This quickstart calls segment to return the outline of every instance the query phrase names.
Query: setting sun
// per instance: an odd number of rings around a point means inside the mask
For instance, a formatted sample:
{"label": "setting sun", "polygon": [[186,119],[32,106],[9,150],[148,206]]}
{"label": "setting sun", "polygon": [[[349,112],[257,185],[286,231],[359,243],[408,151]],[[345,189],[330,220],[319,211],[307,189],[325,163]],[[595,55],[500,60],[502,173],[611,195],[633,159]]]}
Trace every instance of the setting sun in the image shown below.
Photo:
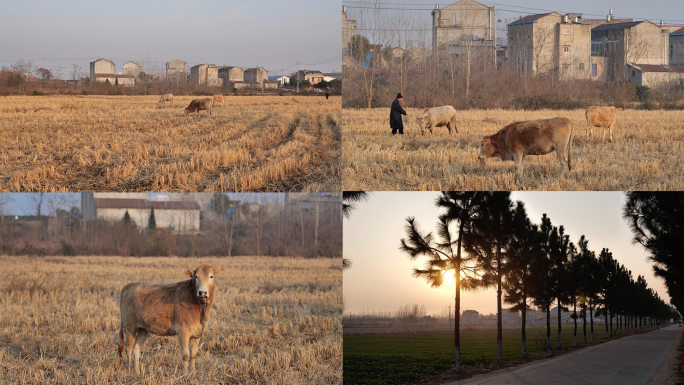
{"label": "setting sun", "polygon": [[444,282],[445,285],[449,285],[453,284],[454,280],[454,275],[453,271],[449,270],[447,270],[443,272]]}

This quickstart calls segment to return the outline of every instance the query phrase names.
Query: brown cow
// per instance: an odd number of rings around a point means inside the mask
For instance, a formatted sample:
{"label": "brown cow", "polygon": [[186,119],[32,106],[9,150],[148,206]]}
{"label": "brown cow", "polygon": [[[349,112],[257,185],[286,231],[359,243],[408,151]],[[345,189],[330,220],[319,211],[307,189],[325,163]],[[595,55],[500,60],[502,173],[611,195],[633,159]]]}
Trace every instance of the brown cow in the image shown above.
{"label": "brown cow", "polygon": [[526,155],[545,155],[555,150],[557,157],[561,164],[560,178],[563,176],[566,162],[569,170],[571,169],[572,127],[570,119],[558,117],[551,119],[517,122],[509,124],[495,134],[484,137],[481,143],[481,150],[478,158],[482,163],[486,157],[497,157],[503,160],[514,160],[516,171],[516,180],[519,180],[523,172],[523,161]]}
{"label": "brown cow", "polygon": [[173,95],[171,94],[166,94],[162,95],[158,103],[165,104],[166,101],[169,101],[172,105],[173,103]]}
{"label": "brown cow", "polygon": [[591,138],[592,134],[592,129],[594,126],[603,127],[603,140],[605,140],[605,136],[606,126],[609,130],[609,138],[611,142],[613,141],[612,134],[613,127],[616,122],[616,111],[622,111],[622,108],[617,108],[613,106],[609,107],[598,107],[592,106],[587,109],[585,114],[588,125],[588,133]]}
{"label": "brown cow", "polygon": [[190,370],[194,372],[200,339],[209,321],[211,308],[214,302],[215,276],[219,272],[220,266],[214,268],[208,265],[201,265],[194,271],[189,269],[184,272],[191,280],[170,284],[130,283],[123,287],[119,301],[121,317],[121,325],[119,337],[118,353],[121,357],[125,345],[129,370],[132,357],[136,373],[140,373],[139,362],[140,350],[150,333],[161,336],[177,335],[180,343],[184,371],[184,375],[188,375],[188,360],[190,364]]}
{"label": "brown cow", "polygon": [[189,106],[185,110],[185,115],[196,112],[199,114],[199,111],[204,110],[208,111],[209,116],[211,116],[212,102],[212,98],[206,98],[202,99],[198,99],[192,100]]}
{"label": "brown cow", "polygon": [[213,102],[214,100],[214,104],[219,103],[223,104],[224,100],[225,100],[225,96],[216,94],[214,96]]}

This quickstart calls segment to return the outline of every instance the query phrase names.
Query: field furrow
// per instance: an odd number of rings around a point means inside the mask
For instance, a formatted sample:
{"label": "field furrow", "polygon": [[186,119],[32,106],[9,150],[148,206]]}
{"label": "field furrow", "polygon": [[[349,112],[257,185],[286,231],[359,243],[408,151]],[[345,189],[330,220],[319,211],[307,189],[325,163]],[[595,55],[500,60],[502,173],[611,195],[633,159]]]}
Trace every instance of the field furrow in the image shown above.
{"label": "field furrow", "polygon": [[[4,144],[0,156],[0,189],[10,191],[228,191],[236,189],[242,191],[340,191],[339,151],[330,151],[328,147],[339,147],[342,138],[333,136],[330,140],[308,140],[309,136],[319,135],[308,126],[323,127],[340,114],[340,98],[325,99],[316,97],[227,97],[225,102],[214,107],[211,118],[205,111],[188,116],[184,115],[184,108],[194,97],[186,96],[176,97],[173,105],[159,105],[157,96],[47,96],[43,97],[7,97],[0,99],[0,141]],[[311,162],[305,158],[322,159],[322,162]]]}

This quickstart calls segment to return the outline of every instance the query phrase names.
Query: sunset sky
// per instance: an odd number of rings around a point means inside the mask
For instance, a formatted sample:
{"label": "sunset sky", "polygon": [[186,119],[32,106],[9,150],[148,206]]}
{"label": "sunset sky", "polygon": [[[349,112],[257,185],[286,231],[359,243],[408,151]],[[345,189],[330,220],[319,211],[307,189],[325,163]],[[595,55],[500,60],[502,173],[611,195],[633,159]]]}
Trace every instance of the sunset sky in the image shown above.
{"label": "sunset sky", "polygon": [[[344,219],[344,256],[353,262],[352,268],[344,271],[344,288],[345,314],[352,313],[394,311],[405,304],[423,304],[430,314],[439,314],[451,304],[453,310],[455,288],[453,284],[433,289],[424,280],[412,277],[412,268],[423,266],[424,258],[412,262],[408,256],[399,251],[400,239],[406,237],[404,226],[406,217],[415,216],[421,230],[434,232],[439,211],[433,203],[440,193],[430,192],[372,192],[368,201],[359,203],[349,219]],[[626,196],[621,192],[512,192],[512,200],[525,202],[529,218],[535,223],[539,223],[543,213],[548,215],[554,226],[563,225],[572,242],[576,244],[583,233],[589,241],[589,248],[598,254],[602,248],[609,248],[615,259],[632,271],[632,276],[644,275],[650,288],[654,288],[667,304],[670,299],[662,280],[653,276],[651,264],[647,260],[647,254],[640,246],[631,244],[632,234],[620,213]],[[487,314],[496,312],[496,293],[494,289],[475,293],[467,292],[462,294],[461,311],[471,309]]]}

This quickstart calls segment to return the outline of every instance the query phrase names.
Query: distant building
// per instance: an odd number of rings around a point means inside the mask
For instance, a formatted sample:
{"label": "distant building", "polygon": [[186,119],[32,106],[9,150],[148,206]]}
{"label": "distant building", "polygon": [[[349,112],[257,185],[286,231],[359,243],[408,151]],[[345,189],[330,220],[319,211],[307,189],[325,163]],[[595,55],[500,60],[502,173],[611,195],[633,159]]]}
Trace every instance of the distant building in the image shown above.
{"label": "distant building", "polygon": [[264,80],[268,80],[268,71],[260,67],[254,68],[246,68],[244,71],[244,82],[255,82],[260,83],[264,81]]}
{"label": "distant building", "polygon": [[312,86],[324,80],[324,74],[317,70],[301,70],[294,74],[295,80],[302,81],[309,81]]}
{"label": "distant building", "polygon": [[228,83],[228,87],[234,89],[249,89],[251,88],[256,89],[260,89],[261,86],[260,83],[255,82],[239,81],[231,81]]}
{"label": "distant building", "polygon": [[279,87],[279,82],[276,80],[264,80],[262,83],[263,89],[267,90],[271,89],[278,89]]}
{"label": "distant building", "polygon": [[186,62],[177,59],[166,63],[166,78],[173,77],[177,77],[184,80],[187,74]]}
{"label": "distant building", "polygon": [[343,5],[342,14],[342,50],[343,62],[345,56],[349,56],[350,52],[349,45],[352,39],[356,32],[356,21],[348,19],[347,12],[347,7]]}
{"label": "distant building", "polygon": [[200,230],[200,205],[194,201],[149,201],[142,197],[146,194],[128,194],[127,198],[113,197],[94,197],[108,195],[94,195],[98,193],[83,193],[81,198],[82,204],[82,211],[87,220],[99,219],[119,221],[123,219],[127,211],[140,230],[147,228],[151,211],[154,207],[156,228],[165,228],[178,233],[190,233]]}
{"label": "distant building", "polygon": [[225,66],[218,69],[218,77],[220,80],[221,85],[228,85],[232,81],[244,81],[244,71],[241,67],[229,66]]}
{"label": "distant building", "polygon": [[213,64],[199,64],[191,67],[191,82],[198,85],[217,86],[221,85],[219,81],[218,73],[219,67],[217,67]]}
{"label": "distant building", "polygon": [[478,57],[495,66],[496,26],[496,12],[494,6],[489,7],[473,0],[462,0],[440,9],[438,4],[432,11],[432,52],[436,55],[453,55],[463,57],[470,51],[471,57]]}
{"label": "distant building", "polygon": [[479,312],[478,312],[474,310],[466,310],[462,313],[460,323],[463,324],[479,324],[479,316],[480,316]]}
{"label": "distant building", "polygon": [[521,319],[520,312],[516,310],[512,311],[511,310],[511,309],[502,308],[502,324],[521,324]]}
{"label": "distant building", "polygon": [[90,63],[90,76],[91,82],[108,82],[113,85],[118,83],[119,85],[128,86],[134,86],[134,76],[127,74],[117,74],[115,70],[115,65],[111,60],[99,59]]}
{"label": "distant building", "polygon": [[138,77],[141,71],[141,66],[134,62],[130,61],[124,64],[123,65],[123,73],[126,74],[131,75],[135,78],[139,78]]}
{"label": "distant building", "polygon": [[633,85],[638,86],[656,87],[656,86],[673,83],[680,80],[684,81],[684,66],[680,65],[663,65],[641,64],[628,63],[627,65],[629,78],[628,79]]}
{"label": "distant building", "polygon": [[629,79],[627,63],[635,63],[657,65],[669,65],[669,34],[666,29],[662,29],[649,21],[642,21],[611,24],[604,24],[591,29],[591,56],[604,56],[608,58],[607,80],[625,80]]}
{"label": "distant building", "polygon": [[331,72],[329,73],[323,73],[323,75],[324,77],[336,79],[341,80],[342,78],[342,73],[340,72]]}
{"label": "distant building", "polygon": [[331,193],[323,192],[321,193],[287,193],[285,204],[290,207],[307,210],[311,210],[315,209],[316,205],[330,205],[332,206],[339,205],[340,210],[342,206],[342,193]]}
{"label": "distant building", "polygon": [[682,28],[674,31],[669,34],[670,40],[669,57],[670,55],[670,65],[684,65],[684,28]]}

